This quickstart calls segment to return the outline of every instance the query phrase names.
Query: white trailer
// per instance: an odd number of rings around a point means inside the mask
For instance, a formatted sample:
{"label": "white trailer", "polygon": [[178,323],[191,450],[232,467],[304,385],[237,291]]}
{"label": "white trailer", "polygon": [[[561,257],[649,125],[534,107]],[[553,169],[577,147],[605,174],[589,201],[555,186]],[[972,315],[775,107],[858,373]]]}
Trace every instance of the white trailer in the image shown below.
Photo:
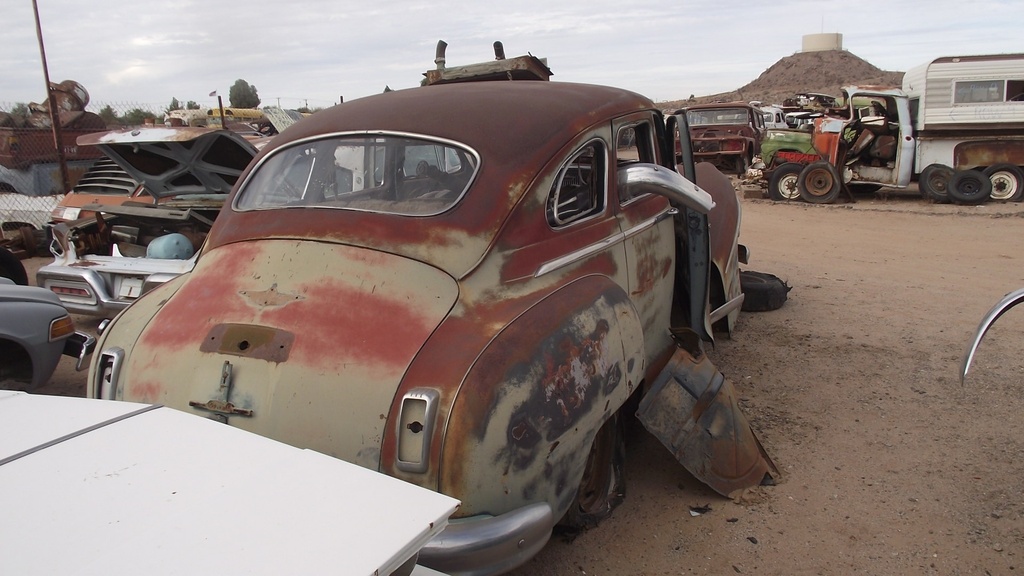
{"label": "white trailer", "polygon": [[959,201],[1020,200],[1024,194],[1024,54],[941,57],[907,71],[903,81],[903,91],[908,95],[917,143],[914,166],[922,191],[935,199],[952,198]]}

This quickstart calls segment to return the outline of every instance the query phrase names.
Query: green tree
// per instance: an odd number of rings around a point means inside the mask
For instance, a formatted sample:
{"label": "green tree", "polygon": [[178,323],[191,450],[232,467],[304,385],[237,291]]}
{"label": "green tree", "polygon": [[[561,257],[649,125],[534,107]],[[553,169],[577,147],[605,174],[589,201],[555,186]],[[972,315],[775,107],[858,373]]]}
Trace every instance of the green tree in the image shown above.
{"label": "green tree", "polygon": [[238,79],[231,87],[229,91],[229,102],[232,107],[247,108],[256,108],[260,103],[256,87],[249,84],[243,79]]}
{"label": "green tree", "polygon": [[171,102],[165,111],[168,112],[176,110],[180,110],[182,108],[180,103],[176,97],[172,97]]}
{"label": "green tree", "polygon": [[186,105],[186,109],[189,110],[196,110],[200,109],[200,105],[194,101],[190,100],[189,100]]}
{"label": "green tree", "polygon": [[107,126],[112,126],[119,125],[120,122],[116,113],[110,105],[105,105],[98,113],[98,114]]}
{"label": "green tree", "polygon": [[30,112],[27,104],[23,103],[16,103],[9,112],[11,115],[26,118],[29,116]]}
{"label": "green tree", "polygon": [[121,120],[124,125],[129,126],[135,126],[144,125],[146,118],[153,118],[154,114],[150,111],[139,108],[133,108],[124,115]]}

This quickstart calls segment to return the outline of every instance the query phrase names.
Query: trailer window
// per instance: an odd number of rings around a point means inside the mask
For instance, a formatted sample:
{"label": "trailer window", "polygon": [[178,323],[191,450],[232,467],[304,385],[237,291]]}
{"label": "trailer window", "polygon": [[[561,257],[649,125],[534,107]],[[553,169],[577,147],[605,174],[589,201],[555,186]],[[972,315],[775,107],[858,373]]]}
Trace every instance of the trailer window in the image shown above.
{"label": "trailer window", "polygon": [[1024,102],[1024,80],[1007,80],[1007,86],[1006,93],[1008,101],[1019,102]]}
{"label": "trailer window", "polygon": [[1005,101],[1004,81],[1000,80],[986,80],[982,81],[959,81],[954,83],[954,104],[992,103]]}

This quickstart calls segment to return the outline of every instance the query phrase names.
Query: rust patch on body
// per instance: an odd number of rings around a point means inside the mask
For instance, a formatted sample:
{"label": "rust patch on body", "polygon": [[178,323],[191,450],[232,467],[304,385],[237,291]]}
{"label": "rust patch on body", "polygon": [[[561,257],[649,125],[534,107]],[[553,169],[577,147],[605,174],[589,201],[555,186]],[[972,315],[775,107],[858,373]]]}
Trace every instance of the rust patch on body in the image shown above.
{"label": "rust patch on body", "polygon": [[415,352],[420,348],[435,324],[419,307],[422,303],[416,300],[404,301],[384,296],[372,286],[358,289],[341,282],[324,279],[315,285],[302,287],[308,300],[296,302],[288,306],[263,311],[260,317],[268,325],[295,327],[298,332],[293,353],[296,360],[310,367],[331,368],[341,361],[356,361],[366,367],[405,367]]}

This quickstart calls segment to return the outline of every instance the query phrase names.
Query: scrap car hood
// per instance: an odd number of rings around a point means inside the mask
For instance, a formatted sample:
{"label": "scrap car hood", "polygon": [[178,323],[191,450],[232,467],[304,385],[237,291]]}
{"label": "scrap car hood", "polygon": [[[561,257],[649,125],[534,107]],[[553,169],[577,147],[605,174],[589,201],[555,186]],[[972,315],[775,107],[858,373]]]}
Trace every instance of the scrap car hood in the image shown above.
{"label": "scrap car hood", "polygon": [[79,146],[95,146],[112,159],[134,179],[144,185],[146,191],[157,198],[194,194],[210,194],[227,195],[242,172],[257,153],[257,148],[239,134],[228,130],[197,127],[144,127],[83,135],[76,140]]}

